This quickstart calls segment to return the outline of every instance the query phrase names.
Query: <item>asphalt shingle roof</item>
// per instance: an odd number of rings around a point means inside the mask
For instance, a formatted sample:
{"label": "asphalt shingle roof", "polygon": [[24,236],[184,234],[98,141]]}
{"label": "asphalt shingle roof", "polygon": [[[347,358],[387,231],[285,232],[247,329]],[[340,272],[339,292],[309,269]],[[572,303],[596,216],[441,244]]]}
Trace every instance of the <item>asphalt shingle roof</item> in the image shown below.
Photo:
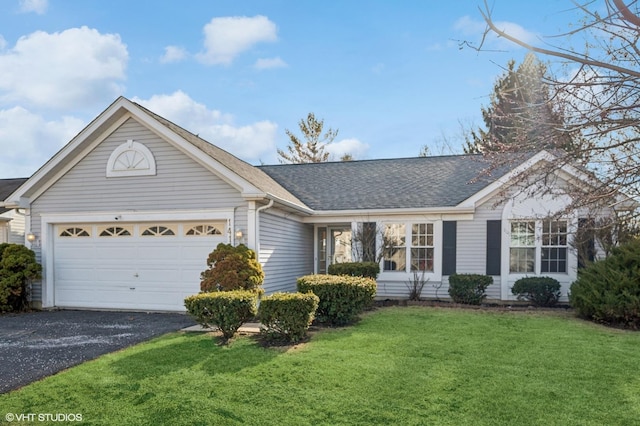
{"label": "asphalt shingle roof", "polygon": [[[9,179],[0,179],[0,202],[2,202],[12,193],[25,182],[28,178],[11,178]],[[0,214],[9,211],[7,209],[0,207]]]}
{"label": "asphalt shingle roof", "polygon": [[448,207],[457,205],[506,173],[510,167],[505,167],[488,172],[491,164],[481,155],[447,156],[370,160],[305,164],[270,165],[258,167],[312,209],[321,211],[325,210],[343,210]]}

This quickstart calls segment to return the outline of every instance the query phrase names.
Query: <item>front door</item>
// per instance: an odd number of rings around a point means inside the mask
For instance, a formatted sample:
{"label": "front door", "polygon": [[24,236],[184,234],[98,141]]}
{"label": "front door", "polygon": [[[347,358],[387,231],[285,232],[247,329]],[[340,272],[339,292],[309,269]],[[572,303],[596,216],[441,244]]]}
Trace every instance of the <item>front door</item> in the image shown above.
{"label": "front door", "polygon": [[319,227],[317,235],[317,272],[320,274],[328,273],[328,268],[330,264],[348,262],[352,262],[352,233],[350,225],[343,225],[339,226]]}

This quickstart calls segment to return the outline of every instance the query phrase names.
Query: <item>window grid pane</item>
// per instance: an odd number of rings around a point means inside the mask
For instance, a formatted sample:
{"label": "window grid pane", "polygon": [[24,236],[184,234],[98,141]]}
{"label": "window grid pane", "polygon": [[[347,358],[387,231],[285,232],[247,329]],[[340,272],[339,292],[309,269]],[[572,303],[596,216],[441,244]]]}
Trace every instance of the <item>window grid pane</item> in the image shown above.
{"label": "window grid pane", "polygon": [[541,273],[567,273],[567,221],[556,221],[548,220],[543,222],[542,246],[541,253]]}
{"label": "window grid pane", "polygon": [[411,251],[411,271],[433,271],[433,258],[434,248],[412,248]]}
{"label": "window grid pane", "polygon": [[417,223],[412,225],[412,231],[411,266],[411,271],[433,271],[433,259],[434,255],[433,242],[433,223]]}
{"label": "window grid pane", "polygon": [[517,273],[531,273],[535,272],[535,221],[515,221],[511,223],[510,258],[510,272]]}
{"label": "window grid pane", "polygon": [[405,224],[387,224],[385,230],[385,248],[383,270],[388,271],[406,271],[406,228]]}

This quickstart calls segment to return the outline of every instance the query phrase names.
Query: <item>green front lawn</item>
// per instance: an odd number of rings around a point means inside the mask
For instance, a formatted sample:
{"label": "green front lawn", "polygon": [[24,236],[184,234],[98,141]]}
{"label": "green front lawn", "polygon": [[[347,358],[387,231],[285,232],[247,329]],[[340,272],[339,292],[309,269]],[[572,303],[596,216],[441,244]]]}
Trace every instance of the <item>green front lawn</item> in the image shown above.
{"label": "green front lawn", "polygon": [[210,335],[175,333],[84,364],[14,392],[0,396],[0,423],[7,413],[82,413],[83,424],[258,425],[390,425],[634,425],[640,418],[640,333],[609,329],[576,319],[563,312],[497,312],[419,307],[381,309],[367,314],[356,326],[316,332],[310,342],[287,350],[260,347],[253,338],[241,337],[227,347],[218,346]]}

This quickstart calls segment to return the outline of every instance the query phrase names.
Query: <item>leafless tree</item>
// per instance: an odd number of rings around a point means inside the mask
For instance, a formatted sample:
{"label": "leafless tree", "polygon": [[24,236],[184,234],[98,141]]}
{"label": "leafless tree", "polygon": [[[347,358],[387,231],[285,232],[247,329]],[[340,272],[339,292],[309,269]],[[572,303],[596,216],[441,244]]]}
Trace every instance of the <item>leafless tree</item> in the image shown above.
{"label": "leafless tree", "polygon": [[[562,71],[560,76],[546,76],[546,83],[552,88],[553,96],[563,101],[564,131],[581,137],[578,151],[571,152],[557,150],[553,153],[558,157],[541,172],[550,177],[566,164],[575,164],[576,158],[580,159],[579,169],[595,178],[589,186],[568,185],[573,202],[568,208],[584,207],[591,209],[603,206],[615,209],[621,207],[617,195],[621,192],[636,200],[640,200],[640,48],[638,44],[640,37],[640,7],[636,1],[625,3],[621,0],[575,0],[571,2],[584,18],[579,23],[568,23],[566,32],[542,38],[538,44],[529,43],[501,28],[494,18],[494,12],[486,0],[480,11],[486,23],[486,29],[480,43],[462,43],[481,51],[485,50],[489,35],[496,35],[551,61],[557,71]],[[493,155],[493,167],[499,167],[502,163],[523,161],[514,152],[509,155]],[[580,39],[579,48],[570,44]],[[524,183],[533,178],[523,176]]]}

